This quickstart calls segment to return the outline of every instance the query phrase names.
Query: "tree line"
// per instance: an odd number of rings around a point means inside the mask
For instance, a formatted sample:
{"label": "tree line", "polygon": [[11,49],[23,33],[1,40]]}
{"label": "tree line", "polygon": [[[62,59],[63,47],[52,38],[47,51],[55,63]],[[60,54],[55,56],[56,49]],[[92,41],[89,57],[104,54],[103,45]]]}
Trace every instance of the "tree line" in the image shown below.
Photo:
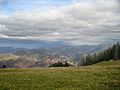
{"label": "tree line", "polygon": [[80,63],[79,64],[83,66],[88,65],[94,64],[102,61],[116,60],[119,60],[120,58],[120,45],[118,41],[116,44],[115,44],[111,47],[105,50],[98,53],[91,54],[85,55],[87,56],[82,56],[80,60]]}

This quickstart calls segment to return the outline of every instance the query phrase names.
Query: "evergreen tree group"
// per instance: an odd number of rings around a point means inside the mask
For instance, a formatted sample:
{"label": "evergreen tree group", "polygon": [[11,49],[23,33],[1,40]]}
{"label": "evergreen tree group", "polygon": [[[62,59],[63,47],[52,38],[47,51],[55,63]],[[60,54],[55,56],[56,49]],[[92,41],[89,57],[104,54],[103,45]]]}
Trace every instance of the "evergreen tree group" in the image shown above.
{"label": "evergreen tree group", "polygon": [[115,60],[119,60],[120,58],[120,46],[119,42],[116,44],[115,44],[111,47],[101,52],[93,54],[89,54],[85,56],[81,57],[80,64],[81,65],[86,66],[84,65],[89,65],[97,63],[103,61]]}
{"label": "evergreen tree group", "polygon": [[64,63],[60,61],[56,63],[55,63],[48,67],[69,67],[69,64],[66,60]]}

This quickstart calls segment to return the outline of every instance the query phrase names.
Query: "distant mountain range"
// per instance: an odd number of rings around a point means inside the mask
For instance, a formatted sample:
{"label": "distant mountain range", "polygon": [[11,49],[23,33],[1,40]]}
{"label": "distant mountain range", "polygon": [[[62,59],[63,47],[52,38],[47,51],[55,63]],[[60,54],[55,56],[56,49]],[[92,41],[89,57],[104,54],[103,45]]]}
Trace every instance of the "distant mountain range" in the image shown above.
{"label": "distant mountain range", "polygon": [[[16,62],[17,64],[20,59],[21,61],[19,62],[23,63],[22,62],[24,63],[29,61],[28,59],[26,60],[25,58],[19,59],[18,58],[14,60],[13,60],[15,56],[20,58],[21,57],[25,56],[29,58],[32,58],[30,62],[29,63],[33,60],[34,64],[33,66],[38,66],[41,67],[48,66],[59,61],[68,61],[70,63],[74,64],[78,62],[79,62],[81,56],[85,54],[98,52],[106,49],[112,45],[90,45],[74,46],[67,46],[62,45],[62,46],[55,47],[45,48],[40,48],[32,49],[22,48],[6,47],[0,47],[0,53],[3,54],[3,53],[6,54],[10,54],[10,56],[9,60],[5,60],[3,59],[4,62],[2,62],[2,59],[0,63],[1,63],[5,63],[3,64],[7,63],[9,67],[10,66],[9,63],[14,63]],[[23,64],[21,67],[23,66],[25,67]],[[9,55],[6,56],[9,57]],[[1,65],[2,66],[4,64]],[[35,64],[36,62],[36,65]],[[32,68],[32,65],[31,66]]]}

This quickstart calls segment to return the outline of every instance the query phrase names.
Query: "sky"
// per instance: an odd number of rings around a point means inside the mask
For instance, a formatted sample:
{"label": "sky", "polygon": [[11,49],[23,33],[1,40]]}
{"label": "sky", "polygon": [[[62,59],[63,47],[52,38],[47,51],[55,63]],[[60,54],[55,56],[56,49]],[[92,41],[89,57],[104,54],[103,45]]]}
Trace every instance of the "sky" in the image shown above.
{"label": "sky", "polygon": [[0,39],[9,39],[7,40],[14,39],[19,41],[19,40],[46,41],[51,42],[61,42],[68,43],[74,45],[82,45],[86,44],[90,45],[99,44],[105,44],[114,43],[120,41],[120,1],[118,0],[0,0]]}

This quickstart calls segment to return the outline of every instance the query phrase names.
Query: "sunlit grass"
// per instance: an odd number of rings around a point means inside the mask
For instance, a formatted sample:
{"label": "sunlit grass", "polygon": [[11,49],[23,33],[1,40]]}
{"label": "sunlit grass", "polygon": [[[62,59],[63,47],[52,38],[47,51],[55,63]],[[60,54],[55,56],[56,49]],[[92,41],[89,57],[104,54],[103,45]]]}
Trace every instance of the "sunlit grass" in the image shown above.
{"label": "sunlit grass", "polygon": [[0,69],[0,90],[120,90],[120,61],[111,61],[107,62],[102,62],[98,64],[90,66],[85,67],[73,68],[41,68],[23,69]]}

